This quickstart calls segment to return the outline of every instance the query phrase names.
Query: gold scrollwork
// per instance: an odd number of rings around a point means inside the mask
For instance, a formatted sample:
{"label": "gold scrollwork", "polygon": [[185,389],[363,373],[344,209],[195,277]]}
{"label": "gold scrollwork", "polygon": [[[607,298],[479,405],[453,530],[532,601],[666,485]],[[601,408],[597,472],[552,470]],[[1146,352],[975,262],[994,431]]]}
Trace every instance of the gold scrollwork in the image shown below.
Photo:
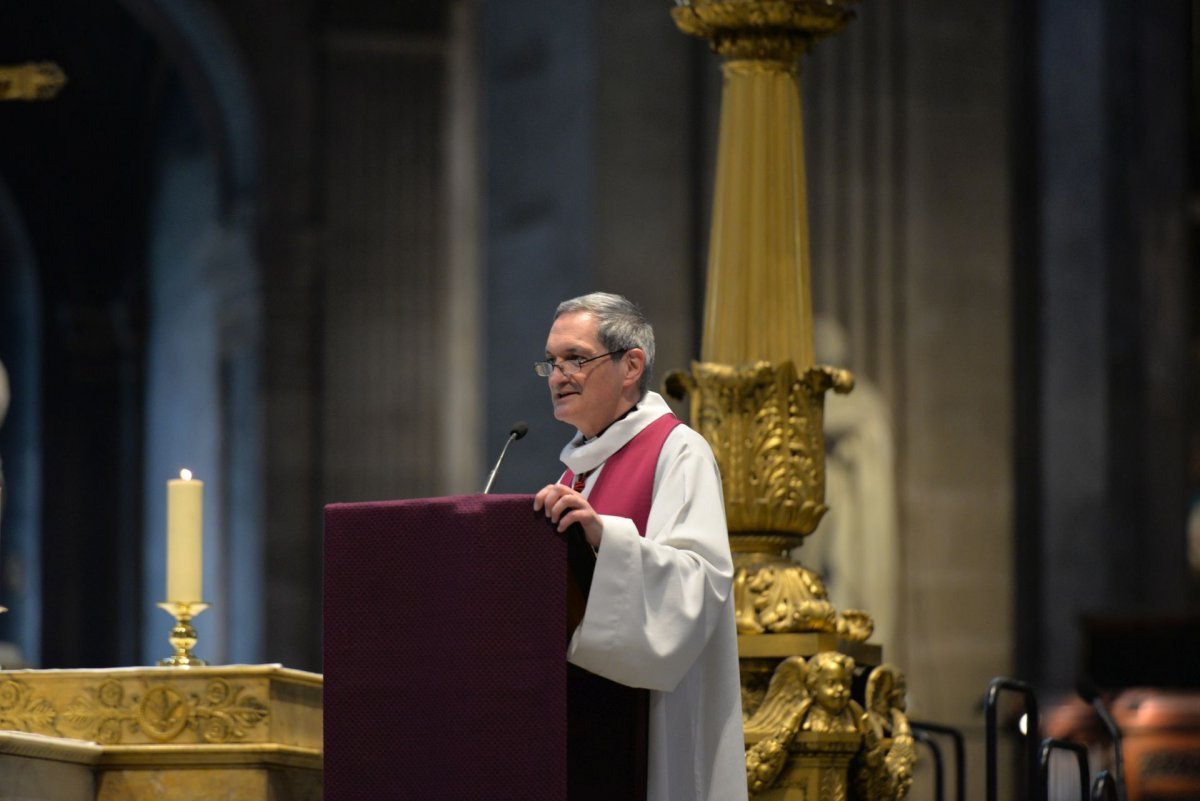
{"label": "gold scrollwork", "polygon": [[52,732],[57,734],[56,724],[57,714],[52,704],[44,698],[35,695],[27,684],[10,678],[0,683],[0,730],[11,730],[35,733]]}
{"label": "gold scrollwork", "polygon": [[738,634],[812,632],[835,633],[847,641],[865,642],[873,632],[874,622],[869,614],[860,610],[846,610],[840,613],[829,600],[826,588],[819,575],[800,564],[781,562],[740,568],[735,572],[734,587],[735,617]]}
{"label": "gold scrollwork", "polygon": [[150,740],[161,743],[175,741],[187,730],[194,730],[200,740],[210,743],[221,743],[244,738],[248,730],[264,722],[269,716],[268,708],[262,701],[246,692],[246,688],[232,686],[223,679],[213,679],[206,684],[199,695],[186,693],[173,683],[162,683],[149,686],[142,695],[128,694],[118,681],[108,681],[95,688],[89,688],[68,705],[64,718],[86,738],[105,744],[114,744],[123,741],[126,730],[139,731]]}
{"label": "gold scrollwork", "polygon": [[807,51],[815,41],[844,29],[855,16],[851,7],[858,0],[686,0],[672,9],[672,16],[678,28],[685,33],[710,40],[714,51],[723,56],[745,58],[795,59]]}
{"label": "gold scrollwork", "polygon": [[201,736],[206,742],[219,743],[245,737],[247,730],[266,721],[269,714],[267,706],[253,696],[243,696],[244,688],[231,687],[227,682],[218,679],[209,683],[206,689],[204,704],[195,709],[194,716],[200,724]]}
{"label": "gold scrollwork", "polygon": [[758,623],[764,630],[776,633],[804,631],[837,633],[838,627],[837,610],[827,598],[826,591],[818,575],[798,563],[785,567],[762,567],[747,581],[746,586]]}
{"label": "gold scrollwork", "polygon": [[864,744],[851,766],[851,778],[852,798],[856,801],[901,801],[907,794],[913,782],[913,770],[916,760],[915,743],[906,714],[906,678],[894,665],[885,664],[874,668],[868,678],[866,688],[867,710],[863,717]]}
{"label": "gold scrollwork", "polygon": [[63,716],[66,722],[81,733],[84,739],[89,739],[102,744],[115,744],[121,742],[125,726],[133,723],[136,719],[134,712],[125,706],[125,689],[119,681],[109,680],[96,687],[85,688],[85,695],[77,697],[68,704]]}
{"label": "gold scrollwork", "polygon": [[813,532],[826,510],[824,503],[824,438],[822,429],[824,394],[829,388],[848,393],[854,381],[847,371],[815,366],[799,376],[792,361],[775,365],[765,361],[741,367],[710,363],[693,362],[691,376],[675,373],[667,379],[670,394],[691,393],[692,424],[709,441],[721,470],[726,511],[730,532],[779,532],[802,535]]}
{"label": "gold scrollwork", "polygon": [[172,686],[165,684],[151,686],[146,692],[137,708],[136,720],[141,731],[149,738],[158,742],[168,742],[176,738],[187,726],[191,717],[188,698]]}

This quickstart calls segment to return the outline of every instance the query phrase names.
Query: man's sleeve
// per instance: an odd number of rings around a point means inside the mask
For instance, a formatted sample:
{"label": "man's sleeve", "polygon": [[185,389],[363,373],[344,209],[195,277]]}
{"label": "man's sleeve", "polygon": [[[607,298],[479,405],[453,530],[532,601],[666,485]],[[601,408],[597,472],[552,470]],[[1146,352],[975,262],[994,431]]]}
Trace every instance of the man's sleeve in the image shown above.
{"label": "man's sleeve", "polygon": [[694,663],[722,618],[732,614],[729,608],[733,571],[721,493],[720,475],[707,443],[695,432],[680,425],[668,439],[660,458],[646,538],[640,537],[631,519],[603,515],[604,531],[584,620],[575,632],[568,650],[569,661],[594,673],[626,685],[662,691],[673,691]]}

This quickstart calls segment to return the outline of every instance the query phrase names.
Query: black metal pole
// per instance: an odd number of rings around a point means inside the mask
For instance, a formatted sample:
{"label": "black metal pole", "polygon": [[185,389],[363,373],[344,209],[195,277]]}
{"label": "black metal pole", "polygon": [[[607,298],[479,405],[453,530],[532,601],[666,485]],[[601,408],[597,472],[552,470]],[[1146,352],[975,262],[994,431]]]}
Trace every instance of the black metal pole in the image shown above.
{"label": "black metal pole", "polygon": [[910,720],[909,723],[915,734],[918,730],[922,730],[950,737],[953,741],[954,757],[955,801],[965,801],[966,795],[965,790],[967,782],[965,771],[965,738],[961,731],[949,726],[923,721]]}
{"label": "black metal pole", "polygon": [[1038,789],[1038,733],[1040,729],[1035,691],[1027,683],[1007,677],[995,677],[989,683],[985,704],[986,726],[986,801],[997,801],[997,720],[996,703],[1001,690],[1008,690],[1021,694],[1025,700],[1026,726],[1026,778],[1028,791],[1027,800],[1032,801],[1040,796]]}
{"label": "black metal pole", "polygon": [[934,792],[936,801],[945,801],[944,790],[944,768],[942,751],[940,746],[932,735],[924,729],[913,726],[912,731],[914,738],[928,747],[933,757],[934,765],[935,787]]}

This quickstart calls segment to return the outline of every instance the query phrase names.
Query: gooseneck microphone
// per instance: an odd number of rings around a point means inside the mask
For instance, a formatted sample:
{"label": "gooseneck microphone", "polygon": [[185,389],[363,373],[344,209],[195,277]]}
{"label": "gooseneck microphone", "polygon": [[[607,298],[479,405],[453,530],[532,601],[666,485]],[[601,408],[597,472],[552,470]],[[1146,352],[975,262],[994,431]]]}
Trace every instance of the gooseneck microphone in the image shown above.
{"label": "gooseneck microphone", "polygon": [[488,494],[491,489],[498,471],[510,444],[514,441],[523,438],[528,431],[528,425],[523,421],[518,421],[512,425],[507,439],[496,462],[487,479],[485,486],[483,490],[483,494]]}
{"label": "gooseneck microphone", "polygon": [[1113,742],[1115,782],[1119,801],[1126,801],[1127,797],[1123,755],[1122,734],[1103,699],[1097,686],[1088,677],[1080,677],[1076,683],[1076,690],[1080,697],[1092,706],[1108,731]]}

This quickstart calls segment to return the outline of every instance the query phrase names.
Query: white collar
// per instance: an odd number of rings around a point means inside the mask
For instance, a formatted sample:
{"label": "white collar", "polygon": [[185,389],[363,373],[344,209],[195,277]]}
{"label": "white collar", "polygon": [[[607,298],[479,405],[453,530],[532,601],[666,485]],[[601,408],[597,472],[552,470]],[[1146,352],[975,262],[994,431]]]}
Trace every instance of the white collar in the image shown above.
{"label": "white collar", "polygon": [[630,413],[613,423],[600,435],[586,442],[582,433],[578,432],[562,450],[559,458],[575,475],[596,469],[651,423],[672,411],[665,401],[658,393],[647,392]]}

